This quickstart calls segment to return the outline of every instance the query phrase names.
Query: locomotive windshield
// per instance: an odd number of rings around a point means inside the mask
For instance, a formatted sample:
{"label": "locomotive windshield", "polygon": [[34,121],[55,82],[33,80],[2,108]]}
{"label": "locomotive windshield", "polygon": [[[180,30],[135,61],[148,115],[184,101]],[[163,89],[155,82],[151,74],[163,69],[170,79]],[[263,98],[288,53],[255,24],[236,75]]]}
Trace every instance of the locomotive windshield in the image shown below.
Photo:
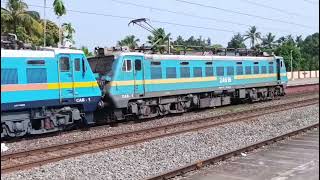
{"label": "locomotive windshield", "polygon": [[101,56],[88,58],[88,61],[93,72],[93,73],[98,74],[101,76],[107,75],[107,74],[111,73],[112,67],[115,57],[112,55],[108,56]]}

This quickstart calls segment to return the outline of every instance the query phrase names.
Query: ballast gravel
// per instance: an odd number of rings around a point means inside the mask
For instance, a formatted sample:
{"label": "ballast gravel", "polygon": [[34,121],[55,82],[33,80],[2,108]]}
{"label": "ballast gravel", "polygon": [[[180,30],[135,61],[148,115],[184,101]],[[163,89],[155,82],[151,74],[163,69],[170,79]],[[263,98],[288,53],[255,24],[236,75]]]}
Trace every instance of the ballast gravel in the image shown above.
{"label": "ballast gravel", "polygon": [[258,108],[293,102],[300,100],[311,98],[319,97],[319,94],[310,94],[308,95],[294,96],[290,96],[284,97],[279,100],[268,101],[266,102],[261,102],[250,104],[230,105],[232,106],[221,107],[214,109],[207,109],[196,111],[190,112],[180,115],[167,116],[162,118],[154,119],[139,123],[129,124],[121,124],[120,126],[116,127],[103,126],[92,128],[87,131],[78,131],[68,132],[58,135],[50,137],[34,139],[26,140],[10,143],[6,143],[8,150],[3,153],[8,153],[25,150],[44,147],[51,145],[60,144],[66,142],[72,142],[86,139],[90,139],[103,136],[122,133],[130,131],[148,128],[160,126],[168,124],[180,122],[202,118],[212,117],[229,113],[238,112]]}
{"label": "ballast gravel", "polygon": [[177,176],[171,179],[172,180],[192,180],[193,176],[198,175],[196,176],[203,175],[205,176],[211,173],[215,168],[221,168],[221,166],[228,165],[228,164],[238,160],[245,156],[250,156],[258,153],[259,152],[268,151],[272,150],[271,151],[279,146],[279,143],[293,143],[289,140],[299,137],[302,137],[307,134],[313,131],[319,131],[319,128],[316,128],[310,131],[302,132],[301,132],[298,134],[290,137],[286,137],[286,138],[278,142],[265,146],[263,146],[257,149],[253,149],[252,151],[244,153],[246,155],[233,156],[223,161],[215,162],[217,163],[207,165],[202,167],[202,168],[192,171],[187,172],[181,176]]}
{"label": "ballast gravel", "polygon": [[141,179],[145,179],[153,175],[167,171],[222,154],[229,151],[236,149],[289,132],[314,124],[319,123],[319,105],[312,105],[310,106],[262,116],[253,121],[237,122],[216,127],[196,132],[191,132],[182,134],[175,136],[158,139],[152,141],[117,149],[110,150],[93,154],[89,154],[74,158],[64,160],[28,170],[2,175],[0,179],[22,179],[26,180],[37,179],[55,179],[59,180],[64,179],[111,179],[128,179],[132,180]]}

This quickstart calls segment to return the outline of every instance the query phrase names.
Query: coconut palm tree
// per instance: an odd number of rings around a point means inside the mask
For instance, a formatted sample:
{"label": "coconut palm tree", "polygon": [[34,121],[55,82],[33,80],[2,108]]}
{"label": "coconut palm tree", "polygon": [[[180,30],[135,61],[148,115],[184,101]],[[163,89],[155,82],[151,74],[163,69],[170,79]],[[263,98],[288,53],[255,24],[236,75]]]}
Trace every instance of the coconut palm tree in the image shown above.
{"label": "coconut palm tree", "polygon": [[[64,5],[63,0],[54,0],[53,4],[54,12],[57,16],[57,17],[60,22],[60,17],[66,14],[66,9]],[[62,42],[62,37],[61,28],[59,24],[59,41],[61,45]]]}
{"label": "coconut palm tree", "polygon": [[253,49],[255,47],[255,43],[258,43],[258,40],[261,40],[261,33],[259,32],[257,32],[257,28],[254,26],[250,27],[249,29],[244,36],[245,37],[244,40],[245,40],[249,39],[250,41],[250,45]]}
{"label": "coconut palm tree", "polygon": [[62,0],[54,0],[53,5],[54,11],[57,16],[60,17],[66,14],[66,9]]}
{"label": "coconut palm tree", "polygon": [[294,45],[295,45],[295,41],[292,35],[291,34],[286,36],[286,41]]}
{"label": "coconut palm tree", "polygon": [[278,44],[278,46],[282,44],[286,41],[286,38],[283,36],[282,36],[277,40],[276,41]]}
{"label": "coconut palm tree", "polygon": [[152,35],[148,36],[148,43],[150,43],[154,48],[154,49],[162,54],[163,53],[165,49],[165,45],[166,45],[169,39],[170,35],[170,33],[166,34],[163,28],[159,28],[152,31]]}
{"label": "coconut palm tree", "polygon": [[263,47],[270,49],[274,49],[273,48],[275,45],[275,35],[273,35],[273,34],[269,32],[266,36],[262,38],[262,43]]}
{"label": "coconut palm tree", "polygon": [[295,40],[297,47],[301,47],[301,46],[303,42],[302,35],[298,36],[297,36]]}
{"label": "coconut palm tree", "polygon": [[128,35],[130,36],[126,36],[123,40],[117,42],[119,43],[116,43],[120,46],[127,46],[132,50],[136,49],[134,48],[138,46],[138,44],[137,43],[141,40],[137,39],[134,35]]}
{"label": "coconut palm tree", "polygon": [[12,32],[17,35],[20,40],[21,33],[24,33],[29,35],[35,35],[33,34],[40,35],[42,32],[42,26],[40,22],[40,16],[38,12],[34,11],[27,11],[28,7],[26,3],[21,0],[9,0],[6,5],[6,8],[1,8],[1,27],[7,27],[3,30],[9,31],[7,32]]}
{"label": "coconut palm tree", "polygon": [[68,40],[74,44],[73,35],[75,33],[75,29],[73,28],[71,23],[64,23],[62,24],[62,28],[63,32],[62,30],[63,38],[66,38],[64,39]]}
{"label": "coconut palm tree", "polygon": [[229,43],[228,41],[228,46],[226,47],[231,48],[246,48],[246,45],[244,44],[244,40],[243,36],[239,33],[235,35],[234,35],[230,41]]}
{"label": "coconut palm tree", "polygon": [[[53,5],[52,4],[54,11],[54,13],[58,16],[58,20],[59,20],[59,16],[60,17],[65,14],[66,14],[66,10],[64,4],[62,0],[54,0]],[[46,20],[45,18],[47,17],[44,17],[44,46],[46,46]],[[61,28],[59,24],[59,43],[61,43]],[[44,0],[44,8],[46,8],[46,0]],[[45,12],[45,9],[44,10]]]}

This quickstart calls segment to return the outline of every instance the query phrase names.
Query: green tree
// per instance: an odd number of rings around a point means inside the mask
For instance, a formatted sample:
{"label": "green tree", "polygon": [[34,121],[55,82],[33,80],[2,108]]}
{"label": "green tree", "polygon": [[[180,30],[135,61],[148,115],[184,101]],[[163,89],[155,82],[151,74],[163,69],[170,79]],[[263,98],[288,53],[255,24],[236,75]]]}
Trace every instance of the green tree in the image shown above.
{"label": "green tree", "polygon": [[184,38],[183,40],[182,36],[179,35],[175,41],[172,43],[175,45],[184,45],[185,43]]}
{"label": "green tree", "polygon": [[296,43],[292,35],[288,35],[286,37],[285,36],[286,42],[291,44],[296,45]]}
{"label": "green tree", "polygon": [[148,43],[152,45],[153,46],[155,51],[160,52],[161,54],[165,51],[166,47],[167,44],[170,36],[170,33],[166,34],[164,29],[163,28],[159,28],[152,31],[152,35],[148,36]]}
{"label": "green tree", "polygon": [[[66,14],[66,9],[64,5],[63,0],[54,0],[53,5],[54,12],[57,16],[59,22],[60,21],[60,17]],[[62,34],[60,24],[59,26],[59,41],[61,45],[62,42]]]}
{"label": "green tree", "polygon": [[[46,20],[46,27],[47,31],[46,32],[46,46],[50,46],[55,47],[58,45],[59,41],[59,29],[58,25],[53,22],[49,20]],[[44,36],[42,36],[39,38],[39,42],[33,44],[39,46],[43,45],[43,40]],[[41,23],[42,24],[44,24],[44,20],[42,18]]]}
{"label": "green tree", "polygon": [[[211,39],[210,38],[204,39],[203,40],[201,36],[197,39],[195,39],[194,36],[189,37],[187,40],[185,40],[179,35],[175,41],[173,42],[174,48],[174,50],[178,52],[182,51],[186,52],[187,51],[192,51],[194,50],[199,51],[203,51],[204,49],[213,48],[217,45],[212,45]],[[220,46],[219,44],[218,46]]]}
{"label": "green tree", "polygon": [[74,44],[73,34],[75,33],[75,29],[73,28],[71,23],[63,23],[62,26],[63,32],[62,30],[63,38],[67,40],[68,40]]}
{"label": "green tree", "polygon": [[66,9],[62,0],[54,0],[53,4],[54,12],[58,17],[58,18],[66,14]]}
{"label": "green tree", "polygon": [[262,38],[262,46],[265,48],[272,49],[274,48],[276,44],[275,43],[275,35],[273,35],[270,31],[266,36]]}
{"label": "green tree", "polygon": [[197,38],[197,44],[195,45],[200,46],[207,46],[206,40],[201,38],[203,37],[202,36],[199,36],[198,40]]}
{"label": "green tree", "polygon": [[286,41],[286,38],[283,36],[282,36],[275,42],[279,43],[277,44],[280,45]]}
{"label": "green tree", "polygon": [[8,32],[10,32],[16,34],[19,40],[26,41],[31,41],[31,40],[30,36],[34,36],[38,35],[38,36],[42,34],[42,26],[40,22],[39,23],[40,17],[40,16],[38,12],[34,11],[27,11],[28,7],[26,3],[21,0],[9,0],[6,5],[6,8],[1,8],[1,33]]}
{"label": "green tree", "polygon": [[293,68],[295,70],[297,70],[301,68],[302,58],[299,48],[294,45],[296,44],[292,44],[289,40],[283,43],[275,50],[275,54],[283,57],[288,71],[291,71],[291,52],[292,50]]}
{"label": "green tree", "polygon": [[228,41],[228,46],[226,47],[231,48],[246,48],[246,44],[245,46],[244,41],[245,41],[243,37],[239,32],[238,34],[234,35],[230,41],[229,43]]}
{"label": "green tree", "polygon": [[250,44],[251,48],[255,48],[256,42],[257,44],[260,39],[261,41],[261,33],[259,32],[257,32],[257,28],[254,26],[250,27],[249,29],[244,36],[244,40],[248,40],[248,39],[250,40]]}
{"label": "green tree", "polygon": [[186,42],[186,45],[189,46],[196,46],[197,44],[197,40],[193,37],[195,36],[191,36]]}
{"label": "green tree", "polygon": [[83,46],[82,45],[81,49],[84,53],[86,57],[90,57],[93,56],[93,53],[89,51],[87,47]]}
{"label": "green tree", "polygon": [[301,46],[303,42],[302,35],[298,36],[297,36],[295,40],[297,46],[300,47],[301,47]]}
{"label": "green tree", "polygon": [[301,49],[303,60],[305,61],[304,63],[306,67],[305,66],[305,70],[319,70],[319,33],[314,33],[314,34],[307,36],[303,42],[301,42]]}
{"label": "green tree", "polygon": [[123,40],[117,42],[119,43],[116,43],[120,46],[127,46],[131,49],[129,50],[133,50],[138,46],[138,42],[141,40],[137,39],[134,35],[128,35],[130,36],[126,36]]}
{"label": "green tree", "polygon": [[213,45],[209,47],[216,49],[222,48],[224,47],[220,44],[213,44]]}
{"label": "green tree", "polygon": [[209,37],[206,41],[207,45],[210,46],[211,46],[211,39]]}

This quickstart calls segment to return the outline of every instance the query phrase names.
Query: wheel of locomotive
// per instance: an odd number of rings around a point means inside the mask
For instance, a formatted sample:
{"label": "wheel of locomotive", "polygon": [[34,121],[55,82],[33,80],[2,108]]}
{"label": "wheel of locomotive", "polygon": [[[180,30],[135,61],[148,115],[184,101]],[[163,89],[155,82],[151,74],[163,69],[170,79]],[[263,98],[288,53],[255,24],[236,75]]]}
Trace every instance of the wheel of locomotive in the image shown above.
{"label": "wheel of locomotive", "polygon": [[270,100],[273,100],[275,96],[274,93],[274,88],[270,88],[268,92],[268,96]]}
{"label": "wheel of locomotive", "polygon": [[278,86],[277,88],[276,86],[275,93],[276,98],[274,99],[279,100],[281,95],[282,95],[281,91],[281,87]]}
{"label": "wheel of locomotive", "polygon": [[156,108],[158,108],[159,116],[163,116],[169,113],[167,111],[164,106],[165,105],[160,105]]}
{"label": "wheel of locomotive", "polygon": [[150,110],[149,115],[147,116],[143,116],[146,118],[153,118],[158,117],[160,113],[158,112],[160,111],[158,106],[149,106]]}
{"label": "wheel of locomotive", "polygon": [[179,102],[177,103],[176,104],[176,110],[182,112],[184,112],[184,107],[183,102]]}
{"label": "wheel of locomotive", "polygon": [[262,93],[261,91],[261,99],[262,101],[266,101],[267,99],[267,95],[268,97],[267,91],[263,91]]}

